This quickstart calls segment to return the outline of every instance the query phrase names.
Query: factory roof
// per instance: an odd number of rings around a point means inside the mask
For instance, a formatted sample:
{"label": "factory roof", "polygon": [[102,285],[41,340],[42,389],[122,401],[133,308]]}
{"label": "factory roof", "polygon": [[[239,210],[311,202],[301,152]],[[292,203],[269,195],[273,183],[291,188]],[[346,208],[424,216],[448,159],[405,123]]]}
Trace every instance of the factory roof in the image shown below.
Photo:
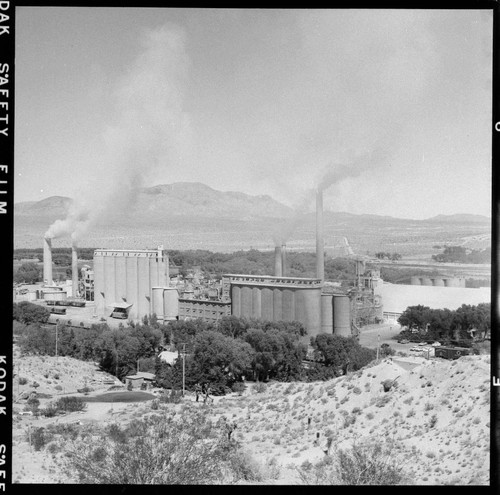
{"label": "factory roof", "polygon": [[123,309],[127,309],[131,307],[132,305],[132,303],[120,302],[116,302],[108,304],[105,306],[111,307]]}
{"label": "factory roof", "polygon": [[226,274],[222,276],[230,279],[231,284],[258,285],[289,286],[293,285],[320,287],[323,285],[321,279],[317,278],[284,277],[282,276],[266,276],[242,274]]}
{"label": "factory roof", "polygon": [[138,379],[153,380],[155,379],[155,375],[154,373],[144,372],[138,372],[135,374],[126,376],[126,379],[131,379],[133,380]]}
{"label": "factory roof", "polygon": [[474,288],[452,287],[408,285],[384,283],[375,288],[374,292],[382,297],[383,311],[387,313],[402,313],[409,306],[421,305],[426,306],[432,309],[442,309],[446,308],[452,310],[458,309],[462,304],[475,305],[482,303],[489,303],[491,300],[491,291],[489,287],[485,288]]}

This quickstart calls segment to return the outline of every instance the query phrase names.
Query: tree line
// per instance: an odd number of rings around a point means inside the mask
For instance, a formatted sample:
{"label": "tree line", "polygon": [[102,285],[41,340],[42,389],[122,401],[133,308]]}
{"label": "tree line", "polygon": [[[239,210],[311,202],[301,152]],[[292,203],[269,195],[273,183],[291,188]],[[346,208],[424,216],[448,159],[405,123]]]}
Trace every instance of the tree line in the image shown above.
{"label": "tree line", "polygon": [[453,341],[460,341],[464,343],[472,343],[474,332],[476,339],[484,339],[491,330],[491,303],[483,303],[476,306],[464,304],[456,310],[442,309],[432,309],[424,305],[410,306],[404,311],[398,319],[398,323],[405,328],[400,334],[400,338],[407,338],[412,341],[429,340],[436,340],[445,343],[449,343]]}
{"label": "tree line", "polygon": [[[322,334],[309,338],[314,355],[307,367],[302,364],[307,356],[306,331],[300,322],[273,322],[227,316],[213,324],[199,319],[169,322],[161,325],[153,315],[139,323],[129,323],[114,330],[104,323],[94,325],[89,329],[71,327],[63,324],[57,325],[57,354],[97,362],[101,369],[116,376],[121,380],[138,369],[155,373],[157,383],[166,388],[179,389],[182,385],[183,366],[185,375],[185,385],[188,390],[194,389],[196,384],[209,384],[214,393],[225,393],[240,386],[246,380],[263,381],[274,380],[287,382],[299,380],[303,381],[327,379],[345,372],[363,367],[375,357],[373,351],[364,348],[353,338]],[[56,327],[47,323],[49,314],[46,308],[24,301],[14,305],[14,332],[22,352],[26,353],[55,356],[56,351]],[[173,366],[159,360],[158,355],[168,344],[185,354],[185,361],[180,357]]]}
{"label": "tree line", "polygon": [[486,264],[491,263],[491,247],[480,250],[469,250],[461,246],[446,246],[441,254],[432,255],[432,259],[438,262],[470,263],[471,264]]}

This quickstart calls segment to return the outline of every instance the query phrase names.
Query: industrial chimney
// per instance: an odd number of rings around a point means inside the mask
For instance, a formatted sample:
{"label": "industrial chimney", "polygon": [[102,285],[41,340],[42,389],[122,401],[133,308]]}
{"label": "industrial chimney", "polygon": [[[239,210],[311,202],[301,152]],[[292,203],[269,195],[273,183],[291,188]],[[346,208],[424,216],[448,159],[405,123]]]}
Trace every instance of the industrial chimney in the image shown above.
{"label": "industrial chimney", "polygon": [[316,277],[324,281],[324,246],[323,223],[323,194],[322,189],[318,188],[316,195]]}
{"label": "industrial chimney", "polygon": [[75,243],[73,243],[72,246],[72,296],[75,297],[77,296],[78,288],[78,259],[77,248]]}
{"label": "industrial chimney", "polygon": [[51,243],[51,239],[44,237],[43,252],[43,277],[45,285],[53,285],[52,268],[52,264]]}
{"label": "industrial chimney", "polygon": [[275,265],[274,275],[277,277],[281,277],[283,276],[282,267],[282,250],[281,246],[277,245],[276,247],[275,245],[275,261],[274,265]]}
{"label": "industrial chimney", "polygon": [[281,258],[282,272],[282,276],[285,277],[287,272],[286,269],[286,246],[284,243],[281,247]]}

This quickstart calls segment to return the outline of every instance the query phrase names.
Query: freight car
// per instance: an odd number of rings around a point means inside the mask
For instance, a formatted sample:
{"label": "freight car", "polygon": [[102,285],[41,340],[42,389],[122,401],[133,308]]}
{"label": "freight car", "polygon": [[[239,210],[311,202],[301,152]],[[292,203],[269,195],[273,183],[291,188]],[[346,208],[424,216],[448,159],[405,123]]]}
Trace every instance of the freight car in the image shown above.
{"label": "freight car", "polygon": [[435,357],[441,357],[447,359],[457,359],[464,355],[470,355],[470,349],[463,347],[451,347],[441,346],[435,348]]}

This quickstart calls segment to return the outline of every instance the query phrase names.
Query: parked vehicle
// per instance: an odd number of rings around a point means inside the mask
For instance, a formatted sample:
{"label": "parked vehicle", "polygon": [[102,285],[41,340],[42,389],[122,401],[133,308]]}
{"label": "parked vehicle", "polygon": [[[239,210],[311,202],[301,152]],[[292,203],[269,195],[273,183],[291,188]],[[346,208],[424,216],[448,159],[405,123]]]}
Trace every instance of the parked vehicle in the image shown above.
{"label": "parked vehicle", "polygon": [[441,357],[447,359],[457,359],[464,355],[470,355],[470,349],[462,347],[448,347],[442,346],[435,349],[435,357]]}

